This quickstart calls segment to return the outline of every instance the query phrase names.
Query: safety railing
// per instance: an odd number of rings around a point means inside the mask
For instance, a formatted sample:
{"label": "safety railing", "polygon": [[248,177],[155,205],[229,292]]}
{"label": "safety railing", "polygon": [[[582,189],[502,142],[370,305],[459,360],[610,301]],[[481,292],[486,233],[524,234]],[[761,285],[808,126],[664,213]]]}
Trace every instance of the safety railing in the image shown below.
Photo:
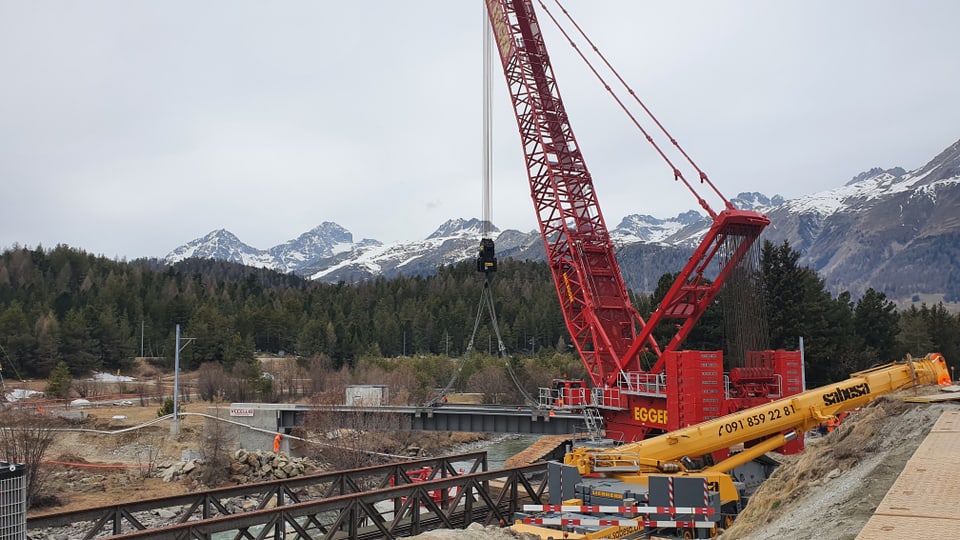
{"label": "safety railing", "polygon": [[[405,487],[433,485],[418,475],[425,467],[431,470],[430,480],[457,477],[463,473],[483,472],[487,469],[486,451],[468,453],[296,477],[287,479],[241,485],[175,496],[118,503],[113,505],[32,517],[27,520],[28,538],[44,538],[57,537],[59,533],[65,531],[64,537],[82,539],[103,538],[146,529],[155,529],[156,514],[168,514],[172,516],[165,524],[201,522],[244,513],[245,509],[235,502],[239,500],[247,500],[258,510],[270,506],[285,507],[383,488],[392,485],[401,490]],[[432,498],[437,494],[427,489],[423,493]]]}
{"label": "safety railing", "polygon": [[611,387],[596,387],[591,389],[591,404],[595,407],[607,409],[625,410],[627,406],[627,402],[626,398],[623,394],[621,388]]}
{"label": "safety railing", "polygon": [[637,394],[650,395],[665,397],[667,392],[667,385],[665,373],[657,373],[620,372],[619,377],[619,384],[625,391]]}
{"label": "safety railing", "polygon": [[540,408],[567,409],[578,409],[591,404],[587,399],[587,388],[564,388],[556,389],[541,387],[538,394],[538,404]]}

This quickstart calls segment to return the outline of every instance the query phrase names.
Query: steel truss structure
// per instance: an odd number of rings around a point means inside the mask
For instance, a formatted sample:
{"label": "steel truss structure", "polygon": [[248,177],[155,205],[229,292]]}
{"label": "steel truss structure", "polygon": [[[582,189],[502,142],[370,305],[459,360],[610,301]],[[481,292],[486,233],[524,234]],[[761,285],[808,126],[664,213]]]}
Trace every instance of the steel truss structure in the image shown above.
{"label": "steel truss structure", "polygon": [[[398,538],[439,527],[456,528],[475,522],[486,524],[509,523],[524,503],[540,504],[545,490],[545,464],[488,472],[485,452],[474,452],[300,477],[61,513],[28,519],[28,532],[69,527],[70,538],[205,539],[216,538],[278,538],[301,539],[338,538]],[[144,522],[162,508],[175,514],[174,525],[149,528]],[[245,498],[255,502],[254,510],[231,509],[230,499]]]}

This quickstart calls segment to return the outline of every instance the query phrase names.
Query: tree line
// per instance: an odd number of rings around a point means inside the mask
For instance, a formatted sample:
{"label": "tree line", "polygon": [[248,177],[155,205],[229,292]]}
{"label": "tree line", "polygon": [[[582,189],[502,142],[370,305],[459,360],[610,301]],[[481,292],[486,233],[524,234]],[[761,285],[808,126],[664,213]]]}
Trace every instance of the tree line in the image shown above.
{"label": "tree line", "polygon": [[[181,352],[181,366],[190,371],[210,362],[228,371],[251,364],[257,354],[293,355],[321,363],[333,371],[355,367],[364,359],[415,357],[459,357],[472,342],[473,350],[495,356],[499,341],[484,312],[478,310],[483,280],[471,262],[441,267],[435,275],[372,279],[355,284],[312,282],[295,276],[221,261],[191,259],[168,267],[157,260],[115,261],[63,245],[50,249],[11,248],[0,254],[0,358],[6,376],[46,378],[61,361],[74,377],[95,371],[122,372],[132,369],[134,356],[158,357],[172,366],[175,327],[192,340]],[[798,265],[799,254],[787,244],[764,244],[760,256],[765,316],[772,348],[797,349],[799,336],[803,336],[809,384],[827,383],[879,362],[939,350],[953,366],[960,360],[960,319],[941,304],[899,309],[880,292],[869,290],[858,300],[845,293],[832,297],[815,271]],[[492,282],[500,335],[508,352],[518,358],[563,356],[562,370],[576,363],[546,263],[504,260]],[[711,350],[727,348],[720,296],[701,319],[684,348]],[[647,318],[673,279],[665,274],[653,293],[632,295],[640,314]],[[474,336],[476,316],[482,317]]]}

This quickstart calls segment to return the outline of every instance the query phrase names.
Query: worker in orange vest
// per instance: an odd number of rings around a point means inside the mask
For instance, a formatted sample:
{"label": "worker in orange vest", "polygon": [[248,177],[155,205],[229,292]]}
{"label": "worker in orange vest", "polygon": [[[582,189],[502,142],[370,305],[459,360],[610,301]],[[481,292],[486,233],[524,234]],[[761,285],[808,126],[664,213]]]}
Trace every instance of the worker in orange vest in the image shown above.
{"label": "worker in orange vest", "polygon": [[280,451],[280,447],[281,443],[282,435],[281,433],[277,433],[274,439],[273,444],[273,449],[274,453],[279,453]]}

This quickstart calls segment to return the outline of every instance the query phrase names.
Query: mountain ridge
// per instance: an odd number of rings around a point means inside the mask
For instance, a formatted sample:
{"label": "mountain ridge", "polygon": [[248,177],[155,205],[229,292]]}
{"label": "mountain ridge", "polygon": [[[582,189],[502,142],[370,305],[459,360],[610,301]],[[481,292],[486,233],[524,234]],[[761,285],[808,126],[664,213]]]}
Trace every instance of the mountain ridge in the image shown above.
{"label": "mountain ridge", "polygon": [[[840,186],[789,200],[756,192],[745,192],[730,200],[735,207],[765,213],[772,221],[761,239],[777,243],[785,241],[802,254],[800,263],[818,271],[833,292],[847,290],[858,296],[870,286],[895,298],[938,293],[947,301],[960,300],[960,254],[960,140],[919,168],[909,172],[900,167],[867,169]],[[216,258],[298,274],[315,280],[352,282],[383,276],[433,274],[438,266],[475,258],[481,232],[486,229],[495,239],[500,258],[545,259],[545,251],[538,231],[500,230],[475,218],[448,219],[423,240],[385,244],[372,238],[354,242],[352,233],[335,223],[325,222],[289,241],[262,251],[244,243],[226,229],[218,229],[170,252],[164,260],[169,264],[188,257]],[[662,273],[678,271],[712,222],[697,210],[689,210],[667,219],[638,213],[625,216],[611,232],[627,285],[637,291],[651,292]],[[938,276],[923,266],[933,261],[949,266]]]}

